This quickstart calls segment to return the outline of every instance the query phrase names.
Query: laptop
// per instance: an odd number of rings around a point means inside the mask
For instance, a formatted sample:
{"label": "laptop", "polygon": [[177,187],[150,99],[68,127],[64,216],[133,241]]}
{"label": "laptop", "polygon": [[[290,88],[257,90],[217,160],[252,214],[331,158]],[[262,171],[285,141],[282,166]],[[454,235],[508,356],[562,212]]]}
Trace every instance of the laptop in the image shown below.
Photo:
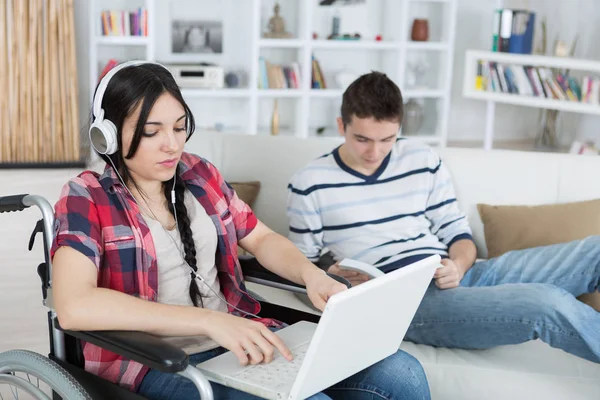
{"label": "laptop", "polygon": [[304,399],[329,387],[395,353],[398,349],[437,268],[441,266],[439,255],[434,255],[332,296],[328,301],[318,324],[304,321],[293,324],[276,332],[290,349],[295,359],[288,361],[277,350],[272,363],[242,366],[234,354],[228,352],[197,365],[209,380],[267,399]]}

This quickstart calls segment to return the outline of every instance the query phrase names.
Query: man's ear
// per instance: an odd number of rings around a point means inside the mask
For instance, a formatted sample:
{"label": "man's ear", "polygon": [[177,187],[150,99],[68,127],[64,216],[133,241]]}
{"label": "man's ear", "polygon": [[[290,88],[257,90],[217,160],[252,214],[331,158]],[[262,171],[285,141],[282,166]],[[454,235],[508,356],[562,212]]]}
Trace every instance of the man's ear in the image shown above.
{"label": "man's ear", "polygon": [[337,120],[337,123],[338,131],[341,136],[345,136],[345,132],[344,125],[343,121],[341,117],[337,117],[336,122]]}

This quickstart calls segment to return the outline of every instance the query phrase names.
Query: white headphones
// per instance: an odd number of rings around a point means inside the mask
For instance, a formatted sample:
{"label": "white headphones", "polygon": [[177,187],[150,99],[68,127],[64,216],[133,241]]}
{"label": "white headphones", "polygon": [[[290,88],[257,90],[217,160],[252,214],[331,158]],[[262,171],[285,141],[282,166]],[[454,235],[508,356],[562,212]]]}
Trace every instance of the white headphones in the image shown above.
{"label": "white headphones", "polygon": [[95,94],[93,104],[93,114],[94,120],[89,129],[89,136],[91,145],[99,154],[106,155],[113,155],[118,149],[117,128],[113,122],[104,118],[104,112],[102,105],[103,96],[112,77],[122,69],[130,66],[134,66],[144,64],[156,64],[168,69],[161,64],[152,61],[134,60],[119,64],[111,69],[102,79]]}

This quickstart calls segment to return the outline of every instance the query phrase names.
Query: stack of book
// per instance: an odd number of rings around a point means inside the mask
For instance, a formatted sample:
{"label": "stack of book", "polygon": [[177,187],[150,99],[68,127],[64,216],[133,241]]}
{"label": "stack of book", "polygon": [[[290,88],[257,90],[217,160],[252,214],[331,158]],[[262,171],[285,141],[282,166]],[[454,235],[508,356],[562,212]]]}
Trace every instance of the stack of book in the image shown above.
{"label": "stack of book", "polygon": [[101,18],[102,36],[148,36],[148,17],[146,9],[139,8],[135,11],[115,10],[104,10],[101,14]]}
{"label": "stack of book", "polygon": [[550,68],[511,64],[505,64],[493,62],[479,61],[478,74],[476,82],[476,90],[482,91],[508,93],[529,96],[594,104],[600,104],[600,77],[594,76],[585,76],[577,78],[565,73],[554,71]]}
{"label": "stack of book", "polygon": [[258,87],[261,89],[297,89],[301,87],[299,64],[295,62],[288,65],[274,64],[271,63],[261,56],[259,59],[259,68]]}
{"label": "stack of book", "polygon": [[532,52],[534,30],[535,16],[533,12],[527,10],[505,9],[496,9],[494,16],[492,44],[492,51],[525,54],[531,54]]}
{"label": "stack of book", "polygon": [[326,89],[327,87],[326,83],[325,78],[322,72],[319,61],[313,56],[312,59],[312,80],[311,87],[314,89]]}

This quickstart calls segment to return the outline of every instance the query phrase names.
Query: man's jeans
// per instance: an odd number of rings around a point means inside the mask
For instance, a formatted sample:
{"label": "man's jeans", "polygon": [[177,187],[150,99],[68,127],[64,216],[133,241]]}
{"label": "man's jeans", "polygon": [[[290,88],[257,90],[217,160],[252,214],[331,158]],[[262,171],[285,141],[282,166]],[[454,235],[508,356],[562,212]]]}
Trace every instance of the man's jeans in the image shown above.
{"label": "man's jeans", "polygon": [[600,363],[600,313],[575,298],[579,295],[598,291],[600,275],[600,236],[592,236],[581,241],[509,252],[497,258],[476,263],[465,275],[459,287],[453,289],[441,290],[431,284],[418,310],[406,336],[406,340],[421,344],[469,349],[484,349],[501,345],[515,344],[539,338],[550,345],[596,363]]}

